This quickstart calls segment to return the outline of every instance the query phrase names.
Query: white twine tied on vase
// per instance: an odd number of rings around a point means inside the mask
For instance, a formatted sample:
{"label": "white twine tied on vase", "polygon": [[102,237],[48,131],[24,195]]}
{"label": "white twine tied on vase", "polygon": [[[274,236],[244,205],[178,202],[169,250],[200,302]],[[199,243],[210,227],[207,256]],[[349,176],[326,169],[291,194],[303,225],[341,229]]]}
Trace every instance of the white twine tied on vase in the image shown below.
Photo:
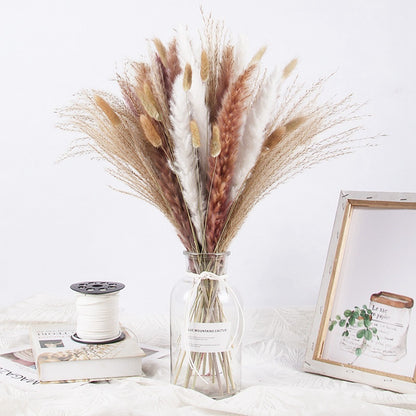
{"label": "white twine tied on vase", "polygon": [[201,375],[195,365],[190,353],[191,353],[189,338],[189,332],[191,324],[195,323],[208,324],[213,324],[224,323],[227,321],[217,322],[211,322],[209,316],[207,321],[197,322],[199,321],[191,321],[192,317],[193,306],[196,300],[198,293],[198,289],[202,281],[205,280],[217,281],[220,285],[217,289],[217,293],[222,290],[227,292],[233,302],[237,318],[235,329],[234,335],[229,337],[230,341],[223,352],[229,351],[232,349],[236,349],[241,345],[245,324],[243,310],[240,302],[235,292],[229,284],[227,280],[228,276],[226,274],[220,275],[207,271],[203,271],[199,274],[190,272],[187,272],[187,276],[193,280],[193,284],[191,288],[186,294],[187,303],[185,315],[184,330],[183,334],[185,351],[188,357],[189,364],[193,371],[207,384],[208,383]]}

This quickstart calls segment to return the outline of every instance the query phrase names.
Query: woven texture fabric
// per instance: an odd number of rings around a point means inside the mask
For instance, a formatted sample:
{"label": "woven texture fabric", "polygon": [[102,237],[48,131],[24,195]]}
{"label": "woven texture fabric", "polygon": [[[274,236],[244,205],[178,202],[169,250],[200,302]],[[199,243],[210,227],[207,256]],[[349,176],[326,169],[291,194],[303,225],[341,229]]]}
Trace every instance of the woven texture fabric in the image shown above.
{"label": "woven texture fabric", "polygon": [[[243,344],[243,370],[242,391],[233,397],[217,401],[204,396],[194,391],[169,384],[169,357],[143,364],[146,377],[129,378],[96,384],[52,384],[32,386],[0,382],[0,414],[11,416],[101,416],[105,415],[130,416],[161,416],[244,415],[248,416],[301,415],[342,415],[360,414],[373,415],[395,415],[408,416],[416,414],[416,394],[401,394],[385,391],[367,386],[303,372],[302,367],[313,314],[313,309],[293,308],[255,310],[246,312],[246,332]],[[47,296],[37,296],[0,311],[0,354],[16,346],[30,343],[28,330],[34,325],[75,321],[75,311],[73,299],[58,299]],[[142,343],[169,348],[169,332],[168,317],[155,315],[141,316],[131,316],[121,313],[122,323],[137,335]]]}

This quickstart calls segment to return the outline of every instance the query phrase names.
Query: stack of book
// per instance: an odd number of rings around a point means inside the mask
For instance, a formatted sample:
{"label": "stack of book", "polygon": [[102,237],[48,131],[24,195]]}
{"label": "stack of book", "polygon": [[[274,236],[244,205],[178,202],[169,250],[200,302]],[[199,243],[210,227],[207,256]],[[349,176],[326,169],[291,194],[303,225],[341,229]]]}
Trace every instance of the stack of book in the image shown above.
{"label": "stack of book", "polygon": [[142,375],[142,359],[145,355],[137,340],[124,331],[127,336],[122,341],[106,344],[85,344],[74,341],[71,337],[75,330],[68,329],[43,329],[37,328],[32,331],[32,351],[40,382],[58,382],[103,380],[114,378]]}

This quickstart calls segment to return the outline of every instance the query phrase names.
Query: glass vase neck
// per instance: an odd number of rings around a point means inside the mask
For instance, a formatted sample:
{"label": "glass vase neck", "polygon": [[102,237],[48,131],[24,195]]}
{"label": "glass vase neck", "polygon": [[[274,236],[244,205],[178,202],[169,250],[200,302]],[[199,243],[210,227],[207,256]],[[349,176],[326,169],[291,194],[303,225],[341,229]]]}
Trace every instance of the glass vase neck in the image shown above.
{"label": "glass vase neck", "polygon": [[187,271],[191,273],[199,274],[206,271],[219,275],[224,275],[227,271],[227,266],[228,258],[231,252],[217,253],[197,253],[189,252],[185,251],[184,254],[186,258],[186,263]]}

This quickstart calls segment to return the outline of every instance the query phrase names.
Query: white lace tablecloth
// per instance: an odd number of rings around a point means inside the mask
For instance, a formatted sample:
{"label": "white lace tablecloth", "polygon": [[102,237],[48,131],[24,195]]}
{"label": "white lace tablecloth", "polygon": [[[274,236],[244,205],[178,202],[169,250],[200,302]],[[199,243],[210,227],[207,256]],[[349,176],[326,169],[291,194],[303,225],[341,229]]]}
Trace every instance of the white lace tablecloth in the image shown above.
{"label": "white lace tablecloth", "polygon": [[[303,372],[302,368],[308,335],[314,312],[310,309],[295,308],[291,309],[270,309],[250,311],[246,315],[246,333],[243,350],[243,374],[242,391],[233,397],[221,400],[214,400],[196,392],[169,384],[169,357],[144,365],[146,377],[122,379],[100,384],[52,384],[28,386],[4,382],[0,382],[0,416],[102,416],[107,415],[124,416],[227,415],[248,415],[253,416],[272,415],[329,415],[378,415],[416,415],[416,394],[401,394]],[[21,343],[29,342],[28,328],[32,325],[41,323],[74,321],[74,307],[71,299],[60,299],[44,296],[37,296],[0,311],[0,354]],[[122,314],[122,322],[138,336],[142,343],[168,348],[169,344],[168,316],[128,316]]]}

